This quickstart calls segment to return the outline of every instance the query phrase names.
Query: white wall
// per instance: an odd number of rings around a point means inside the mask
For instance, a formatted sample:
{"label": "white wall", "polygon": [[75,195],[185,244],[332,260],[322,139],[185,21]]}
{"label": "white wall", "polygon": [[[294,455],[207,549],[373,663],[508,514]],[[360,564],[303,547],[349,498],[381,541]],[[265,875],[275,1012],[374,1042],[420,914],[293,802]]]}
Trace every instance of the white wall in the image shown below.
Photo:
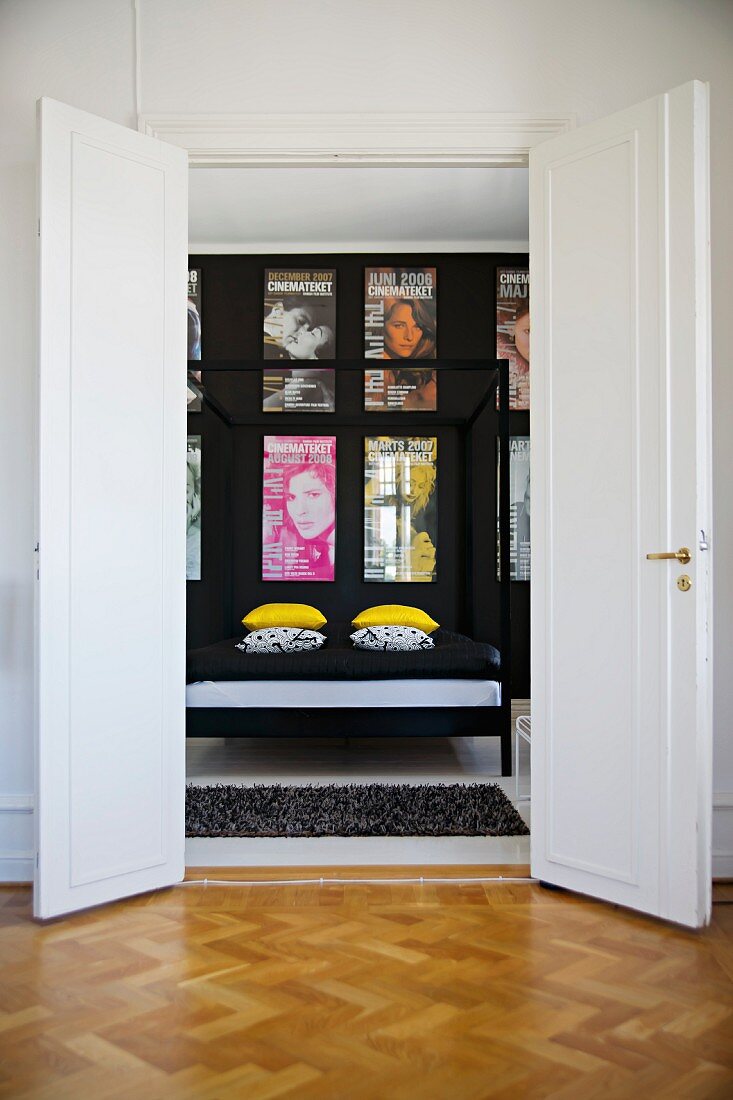
{"label": "white wall", "polygon": [[[716,811],[717,872],[733,873],[733,700],[728,671],[733,663],[733,498],[728,486],[733,462],[733,378],[728,351],[733,345],[733,208],[728,197],[733,170],[733,135],[728,121],[733,95],[733,7],[729,0],[539,0],[453,0],[246,0],[141,0],[142,110],[147,112],[440,111],[518,111],[533,114],[577,114],[581,124],[695,77],[711,81],[712,133],[713,327],[716,487],[716,801],[729,803]],[[0,474],[4,521],[0,553],[0,852],[21,857],[31,840],[7,804],[28,806],[32,783],[32,599],[35,276],[34,193],[34,100],[44,94],[134,126],[134,66],[132,0],[1,0],[0,5],[0,98],[4,130],[0,164],[2,266],[0,270],[0,321],[2,325],[5,458]],[[0,863],[0,878],[28,868],[21,858]],[[100,630],[114,629],[100,609]]]}
{"label": "white wall", "polygon": [[0,116],[2,120],[0,155],[0,329],[2,336],[3,461],[0,467],[0,498],[3,502],[0,544],[0,879],[31,878],[33,761],[32,741],[33,701],[33,600],[36,282],[35,179],[35,102],[45,94],[128,125],[135,125],[132,76],[134,29],[131,7],[125,0],[0,0]]}

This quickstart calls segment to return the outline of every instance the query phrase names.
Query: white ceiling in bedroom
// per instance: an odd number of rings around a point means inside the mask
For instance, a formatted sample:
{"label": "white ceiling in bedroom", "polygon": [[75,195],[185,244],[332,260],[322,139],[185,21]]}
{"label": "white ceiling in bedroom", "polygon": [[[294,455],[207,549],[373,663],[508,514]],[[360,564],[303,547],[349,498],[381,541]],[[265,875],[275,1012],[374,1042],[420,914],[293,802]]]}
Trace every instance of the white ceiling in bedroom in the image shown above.
{"label": "white ceiling in bedroom", "polygon": [[528,174],[526,168],[432,167],[348,167],[336,168],[197,168],[190,171],[189,236],[192,251],[201,246],[250,251],[302,251],[304,246],[314,251],[320,248],[399,248],[459,250],[483,250],[489,247],[525,248],[528,237]]}

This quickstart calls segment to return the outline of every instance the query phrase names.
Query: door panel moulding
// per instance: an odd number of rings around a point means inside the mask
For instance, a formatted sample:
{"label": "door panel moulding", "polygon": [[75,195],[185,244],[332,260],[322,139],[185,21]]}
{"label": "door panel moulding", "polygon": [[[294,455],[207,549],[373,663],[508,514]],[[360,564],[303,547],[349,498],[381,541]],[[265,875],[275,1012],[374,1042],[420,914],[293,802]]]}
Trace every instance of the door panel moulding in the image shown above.
{"label": "door panel moulding", "polygon": [[530,149],[544,140],[576,128],[576,115],[540,116],[499,113],[399,113],[231,114],[213,115],[141,113],[138,117],[138,131],[188,150],[190,167],[259,167],[452,165],[526,167]]}

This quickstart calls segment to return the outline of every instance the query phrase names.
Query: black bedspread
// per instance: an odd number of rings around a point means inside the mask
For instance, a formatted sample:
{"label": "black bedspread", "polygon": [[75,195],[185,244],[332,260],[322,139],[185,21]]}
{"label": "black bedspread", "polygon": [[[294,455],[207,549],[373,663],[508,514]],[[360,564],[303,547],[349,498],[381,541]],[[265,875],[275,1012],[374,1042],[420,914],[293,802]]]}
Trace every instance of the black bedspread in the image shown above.
{"label": "black bedspread", "polygon": [[187,682],[247,680],[326,680],[330,681],[401,679],[476,679],[497,680],[501,659],[498,650],[488,643],[475,642],[463,635],[441,629],[434,632],[435,649],[412,652],[357,651],[348,637],[355,629],[350,626],[328,625],[321,631],[328,636],[328,643],[319,651],[284,655],[248,654],[235,647],[242,639],[242,635],[187,652]]}

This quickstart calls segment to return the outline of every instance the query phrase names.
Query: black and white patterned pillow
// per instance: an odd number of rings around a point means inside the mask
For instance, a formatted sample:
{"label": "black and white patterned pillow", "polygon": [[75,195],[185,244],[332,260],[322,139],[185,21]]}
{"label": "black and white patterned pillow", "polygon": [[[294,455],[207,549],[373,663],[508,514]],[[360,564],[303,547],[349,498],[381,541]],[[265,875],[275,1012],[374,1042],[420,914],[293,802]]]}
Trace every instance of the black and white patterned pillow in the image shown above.
{"label": "black and white patterned pillow", "polygon": [[364,650],[397,651],[408,651],[425,650],[434,648],[434,640],[423,631],[414,627],[402,626],[375,626],[361,629],[350,635],[355,647]]}
{"label": "black and white patterned pillow", "polygon": [[271,627],[252,631],[235,647],[247,653],[280,654],[301,652],[320,649],[326,643],[326,636],[316,631],[291,627]]}

